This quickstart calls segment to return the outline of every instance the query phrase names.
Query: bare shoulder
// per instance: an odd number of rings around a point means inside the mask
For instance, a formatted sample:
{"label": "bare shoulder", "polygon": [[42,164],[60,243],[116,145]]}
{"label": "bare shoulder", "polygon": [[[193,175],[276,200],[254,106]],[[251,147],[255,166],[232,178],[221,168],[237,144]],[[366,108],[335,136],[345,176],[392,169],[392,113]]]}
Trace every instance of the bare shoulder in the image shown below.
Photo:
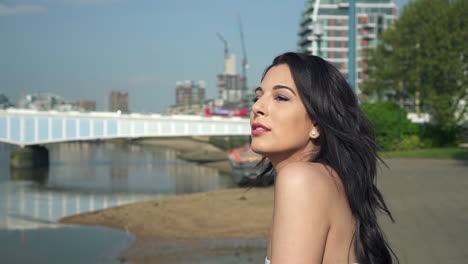
{"label": "bare shoulder", "polygon": [[333,171],[321,164],[308,162],[295,162],[287,165],[280,170],[277,176],[275,184],[275,196],[273,222],[271,237],[271,256],[274,263],[321,263],[322,261],[328,234],[332,226],[333,212],[337,199],[338,189],[333,176]]}
{"label": "bare shoulder", "polygon": [[338,193],[342,187],[340,179],[331,168],[319,163],[307,162],[294,162],[285,166],[280,172],[277,177],[276,182],[278,189],[295,189],[299,191],[303,190],[308,192],[313,190],[315,194],[332,195],[338,195]]}

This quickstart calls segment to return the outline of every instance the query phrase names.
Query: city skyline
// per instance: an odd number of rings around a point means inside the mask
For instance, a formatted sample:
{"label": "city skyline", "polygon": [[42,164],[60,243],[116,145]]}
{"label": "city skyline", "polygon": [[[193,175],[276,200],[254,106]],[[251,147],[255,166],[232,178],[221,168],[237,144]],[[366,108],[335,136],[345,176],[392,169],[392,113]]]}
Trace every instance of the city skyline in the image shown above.
{"label": "city skyline", "polygon": [[[168,106],[174,104],[176,81],[185,79],[206,81],[206,98],[217,98],[216,76],[224,71],[224,46],[215,33],[221,33],[230,44],[230,52],[236,54],[239,73],[242,56],[237,16],[241,15],[250,69],[247,74],[249,90],[257,85],[264,69],[276,55],[286,51],[298,51],[297,47],[300,17],[306,1],[222,1],[208,0],[204,1],[166,0],[161,1],[97,0],[0,0],[0,29],[3,44],[0,50],[0,91],[16,104],[23,88],[26,94],[42,92],[57,94],[68,100],[96,100],[98,110],[103,110],[112,90],[125,90],[129,92],[129,109],[133,112],[165,112]],[[399,12],[408,0],[398,0]]]}

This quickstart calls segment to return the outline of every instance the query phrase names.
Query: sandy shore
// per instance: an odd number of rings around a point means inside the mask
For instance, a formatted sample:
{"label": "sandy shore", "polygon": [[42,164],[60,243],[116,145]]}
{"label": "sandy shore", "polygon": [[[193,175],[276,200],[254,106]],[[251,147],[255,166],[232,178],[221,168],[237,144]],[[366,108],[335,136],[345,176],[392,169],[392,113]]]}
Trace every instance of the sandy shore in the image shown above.
{"label": "sandy shore", "polygon": [[136,235],[138,239],[160,239],[167,240],[190,239],[250,238],[259,238],[266,237],[271,222],[273,201],[273,187],[266,188],[239,188],[177,196],[159,200],[144,201],[93,212],[81,214],[63,218],[60,222],[87,225],[101,225],[130,231]]}
{"label": "sandy shore", "polygon": [[[267,238],[271,223],[273,200],[273,187],[266,188],[239,188],[184,195],[158,200],[144,201],[103,210],[71,216],[61,219],[61,223],[111,227],[135,233],[137,239],[121,256],[121,260],[128,260],[134,263],[187,263],[179,260],[202,254],[212,254],[221,248],[238,247],[264,247],[266,242],[258,242],[258,239]],[[237,240],[228,241],[233,238]]]}

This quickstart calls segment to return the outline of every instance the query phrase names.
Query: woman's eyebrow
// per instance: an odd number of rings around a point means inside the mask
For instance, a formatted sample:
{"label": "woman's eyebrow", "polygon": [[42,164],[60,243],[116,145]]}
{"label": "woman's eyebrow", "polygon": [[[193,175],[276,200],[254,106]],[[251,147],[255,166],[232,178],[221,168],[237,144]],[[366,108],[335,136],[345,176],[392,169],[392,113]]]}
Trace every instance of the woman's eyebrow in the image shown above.
{"label": "woman's eyebrow", "polygon": [[263,92],[262,86],[261,88],[260,86],[258,87],[253,91],[256,92],[258,91]]}
{"label": "woman's eyebrow", "polygon": [[273,88],[273,90],[282,89],[287,89],[291,91],[295,96],[296,94],[293,90],[293,89],[287,86],[281,85],[275,85]]}

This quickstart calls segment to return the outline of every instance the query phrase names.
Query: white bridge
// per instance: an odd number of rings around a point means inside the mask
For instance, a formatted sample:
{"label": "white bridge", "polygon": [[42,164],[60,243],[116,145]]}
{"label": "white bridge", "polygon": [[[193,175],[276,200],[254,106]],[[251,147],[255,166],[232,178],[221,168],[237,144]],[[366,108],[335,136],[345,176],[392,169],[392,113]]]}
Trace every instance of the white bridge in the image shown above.
{"label": "white bridge", "polygon": [[127,138],[160,137],[195,136],[250,135],[250,127],[248,119],[236,117],[209,117],[186,115],[135,114],[125,114],[109,112],[75,112],[41,111],[21,109],[0,110],[0,142],[23,146],[45,144],[58,142],[98,140],[104,139]]}

